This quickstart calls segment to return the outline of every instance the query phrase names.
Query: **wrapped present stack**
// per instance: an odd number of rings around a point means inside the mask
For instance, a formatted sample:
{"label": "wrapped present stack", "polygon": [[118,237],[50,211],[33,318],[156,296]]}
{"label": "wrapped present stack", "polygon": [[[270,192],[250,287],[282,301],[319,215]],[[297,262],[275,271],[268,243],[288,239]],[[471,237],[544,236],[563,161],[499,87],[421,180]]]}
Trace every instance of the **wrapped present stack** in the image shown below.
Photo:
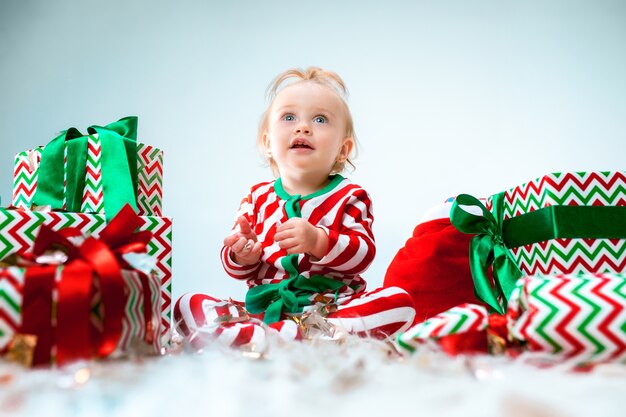
{"label": "wrapped present stack", "polygon": [[[590,355],[603,360],[623,360],[626,356],[626,282],[622,273],[626,272],[626,172],[572,172],[547,175],[488,198],[484,206],[479,199],[466,195],[458,195],[452,207],[449,219],[459,231],[473,235],[468,250],[470,267],[476,296],[484,305],[462,305],[416,325],[397,339],[401,345],[412,351],[424,340],[436,340],[448,346],[461,346],[471,338],[500,335],[499,339],[531,351],[557,353],[569,355]],[[477,332],[486,331],[485,335],[477,336]]]}
{"label": "wrapped present stack", "polygon": [[157,354],[170,339],[172,220],[161,216],[163,161],[162,150],[137,142],[137,117],[128,117],[105,126],[90,126],[85,136],[73,127],[63,132],[45,146],[20,153],[15,157],[13,207],[0,209],[0,354],[28,357],[33,364],[62,363],[83,357],[101,357],[134,349]]}

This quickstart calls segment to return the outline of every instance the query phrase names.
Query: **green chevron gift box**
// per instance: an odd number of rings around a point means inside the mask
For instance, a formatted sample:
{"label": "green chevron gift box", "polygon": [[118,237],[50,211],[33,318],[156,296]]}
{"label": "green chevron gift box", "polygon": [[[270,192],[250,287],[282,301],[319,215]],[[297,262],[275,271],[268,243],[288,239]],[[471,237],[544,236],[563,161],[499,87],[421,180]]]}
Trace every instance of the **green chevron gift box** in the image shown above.
{"label": "green chevron gift box", "polygon": [[588,273],[620,273],[626,271],[626,173],[621,171],[607,172],[570,172],[549,174],[488,198],[485,204],[470,195],[459,195],[453,204],[450,215],[452,224],[462,232],[476,235],[471,240],[469,251],[471,270],[477,297],[498,312],[503,313],[516,281],[521,275]]}
{"label": "green chevron gift box", "polygon": [[162,216],[162,206],[163,152],[159,149],[136,141],[137,117],[127,117],[106,126],[92,126],[88,128],[88,134],[84,135],[73,127],[63,132],[46,146],[18,153],[14,162],[14,182],[12,203],[14,207],[29,209],[35,206],[49,206],[55,210],[89,213],[105,213],[111,218],[126,202],[132,205],[138,214],[146,216]]}
{"label": "green chevron gift box", "polygon": [[[85,235],[99,238],[107,226],[107,218],[102,214],[55,212],[39,212],[28,210],[0,208],[0,261],[18,253],[26,253],[32,250],[43,225],[54,231],[60,231],[70,228],[76,230]],[[147,254],[155,258],[154,275],[160,286],[159,296],[160,338],[162,343],[168,343],[171,313],[172,247],[172,222],[170,218],[153,216],[137,216],[137,232],[150,232],[152,236],[146,246]],[[6,345],[10,334],[20,327],[16,311],[20,305],[22,287],[21,272],[13,269],[12,279],[0,279],[0,347]],[[7,274],[6,267],[3,274]]]}
{"label": "green chevron gift box", "polygon": [[490,314],[484,306],[473,304],[465,304],[455,307],[414,326],[397,337],[398,344],[410,353],[425,344],[436,343],[450,353],[461,353],[486,349],[489,341],[495,341],[502,351],[513,349],[515,355],[521,350],[547,353],[579,358],[585,361],[601,362],[626,360],[626,275],[607,273],[601,274],[526,276],[517,281],[511,296],[506,315]]}

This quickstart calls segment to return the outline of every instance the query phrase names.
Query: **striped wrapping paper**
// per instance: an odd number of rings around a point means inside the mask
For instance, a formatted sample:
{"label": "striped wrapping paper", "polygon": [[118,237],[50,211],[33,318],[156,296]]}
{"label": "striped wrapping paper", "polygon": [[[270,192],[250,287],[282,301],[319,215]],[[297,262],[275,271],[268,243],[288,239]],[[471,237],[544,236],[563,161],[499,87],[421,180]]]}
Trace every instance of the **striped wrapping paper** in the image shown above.
{"label": "striped wrapping paper", "polygon": [[423,344],[430,342],[437,341],[446,336],[467,334],[467,333],[486,330],[488,326],[488,311],[484,306],[470,303],[465,303],[458,306],[454,307],[414,325],[406,331],[397,335],[396,339],[399,345],[407,351],[412,352],[416,350]]}
{"label": "striped wrapping paper", "polygon": [[[526,276],[519,279],[510,299],[506,317],[509,342],[519,342],[526,350],[571,356],[587,356],[596,361],[623,361],[626,357],[626,276],[621,274],[605,273],[580,275]],[[442,313],[412,327],[397,338],[399,345],[410,352],[426,342],[440,339],[445,336],[479,330],[487,330],[489,316],[485,307],[471,304],[464,304]]]}

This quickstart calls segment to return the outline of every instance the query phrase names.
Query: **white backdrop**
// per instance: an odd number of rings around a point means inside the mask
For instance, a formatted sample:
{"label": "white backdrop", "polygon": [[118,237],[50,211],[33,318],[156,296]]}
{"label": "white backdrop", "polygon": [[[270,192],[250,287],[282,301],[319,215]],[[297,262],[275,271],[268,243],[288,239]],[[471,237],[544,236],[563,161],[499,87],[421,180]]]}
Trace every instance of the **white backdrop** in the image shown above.
{"label": "white backdrop", "polygon": [[3,0],[0,4],[0,189],[3,206],[10,202],[13,154],[48,142],[58,131],[74,126],[84,131],[89,124],[105,124],[127,115],[139,115],[139,139],[165,150],[164,213],[174,218],[174,297],[188,291],[208,292],[218,296],[243,298],[246,286],[225,276],[218,255],[223,237],[229,231],[237,205],[251,184],[271,178],[271,170],[262,166],[255,147],[256,127],[265,105],[264,90],[274,75],[290,67],[322,66],[338,72],[346,81],[361,150],[353,180],[368,189],[373,197],[378,256],[365,276],[372,288],[381,284],[386,267],[410,234],[421,214],[429,207],[461,192],[489,195],[554,170],[623,170],[626,140],[626,1],[532,1],[490,0],[466,1],[336,1],[299,2],[281,1],[185,1]]}

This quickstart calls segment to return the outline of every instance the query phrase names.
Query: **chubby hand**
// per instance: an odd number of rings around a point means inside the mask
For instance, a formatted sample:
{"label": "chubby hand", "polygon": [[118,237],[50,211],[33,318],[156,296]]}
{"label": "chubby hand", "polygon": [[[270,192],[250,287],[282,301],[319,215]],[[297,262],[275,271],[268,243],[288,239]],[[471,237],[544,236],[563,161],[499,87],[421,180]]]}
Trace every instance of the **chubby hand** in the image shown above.
{"label": "chubby hand", "polygon": [[231,248],[231,259],[236,263],[240,265],[251,265],[256,264],[260,260],[262,249],[262,244],[258,240],[248,221],[242,216],[237,219],[240,230],[237,232],[228,236],[224,240],[224,245]]}
{"label": "chubby hand", "polygon": [[308,253],[316,258],[320,259],[325,256],[328,243],[328,238],[324,230],[313,225],[306,220],[301,218],[292,218],[277,227],[274,239],[279,245],[279,247],[286,250],[288,254]]}

